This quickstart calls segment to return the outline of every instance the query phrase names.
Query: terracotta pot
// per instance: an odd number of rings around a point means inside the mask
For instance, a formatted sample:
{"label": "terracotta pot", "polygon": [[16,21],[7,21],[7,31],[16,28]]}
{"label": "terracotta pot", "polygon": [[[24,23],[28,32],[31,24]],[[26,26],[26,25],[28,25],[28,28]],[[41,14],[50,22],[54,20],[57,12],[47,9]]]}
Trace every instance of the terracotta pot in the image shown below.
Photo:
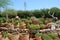
{"label": "terracotta pot", "polygon": [[22,35],[21,33],[20,38],[19,40],[29,40],[29,34],[26,34]]}
{"label": "terracotta pot", "polygon": [[9,29],[14,30],[14,25],[12,24],[11,23]]}
{"label": "terracotta pot", "polygon": [[12,35],[10,38],[9,36],[10,40],[19,40],[19,35]]}
{"label": "terracotta pot", "polygon": [[36,35],[35,40],[42,40],[41,36],[37,36]]}
{"label": "terracotta pot", "polygon": [[0,35],[0,40],[2,37],[2,35]]}
{"label": "terracotta pot", "polygon": [[3,36],[0,40],[10,40],[8,37],[4,38]]}
{"label": "terracotta pot", "polygon": [[39,24],[39,21],[37,21],[33,20],[32,23],[33,24]]}

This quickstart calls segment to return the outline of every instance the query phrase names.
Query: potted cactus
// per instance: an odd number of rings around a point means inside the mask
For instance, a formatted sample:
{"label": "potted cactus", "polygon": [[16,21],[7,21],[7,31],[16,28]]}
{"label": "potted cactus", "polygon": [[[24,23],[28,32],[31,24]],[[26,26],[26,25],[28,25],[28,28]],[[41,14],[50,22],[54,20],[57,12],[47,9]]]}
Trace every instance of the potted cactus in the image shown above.
{"label": "potted cactus", "polygon": [[35,35],[35,40],[42,40],[41,34],[42,35],[41,33],[37,32]]}

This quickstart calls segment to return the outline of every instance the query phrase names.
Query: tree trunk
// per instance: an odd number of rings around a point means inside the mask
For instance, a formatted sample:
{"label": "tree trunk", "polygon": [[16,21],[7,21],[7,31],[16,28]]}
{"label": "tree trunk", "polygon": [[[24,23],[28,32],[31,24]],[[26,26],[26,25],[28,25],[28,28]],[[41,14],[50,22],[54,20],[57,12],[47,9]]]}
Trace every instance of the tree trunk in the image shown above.
{"label": "tree trunk", "polygon": [[8,20],[8,14],[6,12],[6,23]]}

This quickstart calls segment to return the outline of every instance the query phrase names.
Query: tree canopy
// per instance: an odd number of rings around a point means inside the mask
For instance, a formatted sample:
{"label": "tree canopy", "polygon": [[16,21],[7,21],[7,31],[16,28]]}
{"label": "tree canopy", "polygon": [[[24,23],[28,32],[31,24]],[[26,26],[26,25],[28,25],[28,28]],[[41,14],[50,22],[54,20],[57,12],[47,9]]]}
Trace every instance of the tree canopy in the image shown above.
{"label": "tree canopy", "polygon": [[8,6],[6,5],[10,5],[11,0],[0,0],[0,8],[3,8]]}

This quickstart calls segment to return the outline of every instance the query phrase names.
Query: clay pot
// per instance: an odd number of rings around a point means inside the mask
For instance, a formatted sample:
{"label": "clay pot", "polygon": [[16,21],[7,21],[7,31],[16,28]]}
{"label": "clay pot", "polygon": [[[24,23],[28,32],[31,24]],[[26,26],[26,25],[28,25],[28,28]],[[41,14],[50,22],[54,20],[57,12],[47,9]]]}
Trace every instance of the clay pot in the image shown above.
{"label": "clay pot", "polygon": [[29,40],[29,34],[23,34],[25,35],[21,34],[20,37],[20,39],[18,40]]}
{"label": "clay pot", "polygon": [[4,38],[3,36],[0,40],[10,40],[8,37]]}
{"label": "clay pot", "polygon": [[1,40],[2,36],[0,33],[0,38]]}
{"label": "clay pot", "polygon": [[12,24],[8,24],[10,25],[9,29],[14,30],[14,25]]}
{"label": "clay pot", "polygon": [[42,40],[41,36],[37,36],[36,35],[35,40]]}
{"label": "clay pot", "polygon": [[19,40],[19,35],[12,35],[10,38],[9,36],[10,40]]}
{"label": "clay pot", "polygon": [[39,21],[34,20],[33,19],[32,24],[39,24]]}

